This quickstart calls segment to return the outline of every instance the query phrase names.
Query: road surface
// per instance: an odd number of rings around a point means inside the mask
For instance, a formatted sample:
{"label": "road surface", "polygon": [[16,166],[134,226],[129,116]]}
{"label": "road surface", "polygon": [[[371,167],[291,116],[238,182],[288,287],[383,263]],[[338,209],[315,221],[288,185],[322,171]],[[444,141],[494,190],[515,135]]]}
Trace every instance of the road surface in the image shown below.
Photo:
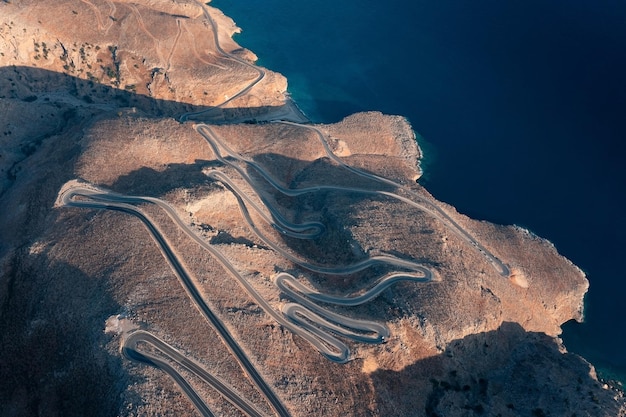
{"label": "road surface", "polygon": [[220,319],[213,312],[205,302],[187,271],[178,259],[157,226],[134,204],[147,203],[157,204],[166,211],[169,216],[174,219],[178,225],[199,239],[177,215],[173,208],[160,200],[152,198],[146,198],[130,196],[126,197],[119,194],[103,192],[93,187],[71,186],[64,189],[60,198],[62,205],[73,207],[113,210],[133,215],[142,221],[158,245],[162,253],[199,311],[215,329],[220,337],[236,358],[243,369],[266,398],[279,416],[286,416],[290,415],[282,403],[270,387],[262,378],[243,350],[236,342]]}
{"label": "road surface", "polygon": [[206,371],[202,365],[188,358],[176,349],[150,333],[143,331],[135,331],[127,336],[122,347],[122,353],[127,359],[148,364],[162,370],[170,375],[192,402],[203,416],[213,416],[213,414],[202,399],[178,371],[165,360],[156,355],[141,351],[138,345],[142,343],[151,345],[167,358],[195,375],[217,391],[226,399],[245,414],[252,417],[263,417],[264,415],[258,408],[249,402],[233,388],[218,378]]}

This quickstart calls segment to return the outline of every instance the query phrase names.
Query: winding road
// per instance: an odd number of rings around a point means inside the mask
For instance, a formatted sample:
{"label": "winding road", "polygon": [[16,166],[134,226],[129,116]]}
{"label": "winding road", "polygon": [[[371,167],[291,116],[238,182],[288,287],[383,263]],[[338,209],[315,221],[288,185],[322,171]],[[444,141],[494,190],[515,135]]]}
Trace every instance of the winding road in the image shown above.
{"label": "winding road", "polygon": [[[165,211],[172,221],[194,241],[216,258],[225,270],[229,272],[262,309],[278,323],[308,341],[326,357],[334,362],[343,363],[350,360],[350,351],[346,344],[340,341],[327,332],[320,332],[318,328],[311,332],[311,327],[303,328],[297,316],[305,316],[322,327],[357,341],[369,343],[380,343],[390,335],[387,327],[376,322],[351,319],[321,307],[305,298],[337,305],[357,305],[370,301],[391,285],[400,281],[429,282],[433,280],[433,274],[429,269],[415,262],[389,256],[375,256],[353,264],[340,267],[323,267],[301,261],[269,239],[265,238],[277,252],[288,259],[292,258],[306,268],[322,273],[330,273],[336,275],[345,275],[360,271],[375,264],[384,264],[409,269],[411,272],[396,272],[382,278],[379,283],[370,290],[348,303],[336,302],[337,298],[317,293],[311,290],[304,290],[302,284],[295,285],[295,278],[287,273],[278,274],[275,281],[277,286],[293,299],[300,302],[300,307],[289,305],[284,307],[284,315],[274,309],[237,270],[227,258],[215,247],[207,242],[179,217],[175,209],[163,200],[150,197],[127,196],[102,190],[92,186],[83,186],[74,184],[63,190],[60,200],[64,206],[115,210],[136,216],[142,221],[156,241],[163,254],[199,310],[218,331],[235,355],[240,359],[245,357],[242,350],[238,347],[221,322],[211,311],[185,269],[176,257],[158,228],[136,205],[141,204],[154,204]],[[303,293],[304,297],[299,295],[285,284],[289,284]],[[239,362],[245,370],[250,363],[246,359]],[[257,229],[248,217],[249,224],[252,228]],[[375,334],[367,337],[363,332]],[[299,308],[305,306],[308,312]]]}
{"label": "winding road", "polygon": [[205,110],[185,113],[178,118],[181,123],[186,121],[190,118],[196,116],[209,112],[214,109],[222,107],[228,103],[246,94],[255,86],[265,78],[266,72],[261,68],[256,66],[241,58],[226,52],[220,44],[218,29],[217,25],[211,16],[206,5],[202,2],[196,0],[196,3],[202,8],[204,17],[211,27],[217,52],[225,58],[239,63],[253,70],[258,73],[257,77],[246,86],[234,95],[217,105]]}
{"label": "winding road", "polygon": [[[210,144],[218,160],[234,169],[260,198],[269,214],[222,172],[212,169],[208,175],[226,186],[236,198],[245,221],[253,232],[266,244],[282,256],[305,269],[324,274],[343,275],[352,274],[377,264],[383,264],[406,270],[394,272],[382,278],[371,288],[360,295],[346,296],[330,296],[310,289],[290,274],[283,272],[274,277],[275,285],[294,302],[285,304],[281,312],[277,312],[236,269],[222,253],[197,234],[178,214],[174,208],[164,201],[153,197],[127,196],[100,189],[96,187],[74,183],[64,188],[60,195],[61,204],[66,206],[119,211],[139,218],[146,227],[197,308],[215,329],[257,387],[265,396],[279,416],[290,415],[275,394],[258,373],[245,353],[232,337],[222,322],[210,309],[185,268],[178,259],[158,228],[138,206],[142,204],[155,204],[167,214],[173,222],[195,242],[212,254],[229,274],[234,277],[259,306],[278,323],[306,340],[328,359],[341,364],[350,360],[350,349],[335,334],[362,343],[384,343],[390,336],[388,328],[383,324],[377,322],[350,318],[322,306],[317,303],[332,304],[344,307],[356,306],[370,301],[390,286],[401,281],[427,283],[434,280],[434,273],[425,266],[409,260],[387,255],[372,256],[350,265],[336,266],[322,266],[301,260],[266,236],[255,224],[247,209],[247,204],[254,208],[262,219],[281,233],[305,239],[315,237],[324,232],[324,226],[320,223],[293,224],[265,200],[252,179],[236,162],[246,164],[251,167],[278,191],[292,196],[327,190],[389,196],[419,208],[439,219],[451,230],[480,250],[503,273],[507,267],[487,251],[444,212],[432,203],[415,194],[417,202],[391,192],[370,190],[353,187],[321,186],[298,189],[290,189],[283,186],[258,164],[234,152],[206,125],[200,125],[195,128]],[[167,362],[137,350],[137,343],[145,342],[153,345],[170,359],[202,378],[236,406],[249,415],[261,415],[232,390],[215,381],[198,365],[190,366],[182,356],[147,332],[135,332],[125,339],[123,350],[125,357],[155,366],[169,373],[203,415],[211,415],[210,411],[189,385]],[[337,157],[337,162],[351,171],[373,180],[400,187],[400,185],[378,176],[360,171],[345,164]],[[220,148],[227,152],[228,158],[222,156]],[[324,143],[322,131],[315,129]],[[332,154],[326,144],[327,153]]]}
{"label": "winding road", "polygon": [[[213,312],[201,296],[190,275],[177,258],[164,237],[155,224],[138,208],[132,204],[149,203],[155,203],[165,210],[170,217],[184,230],[201,241],[178,216],[173,208],[159,199],[136,197],[127,197],[117,194],[103,192],[90,187],[71,186],[61,191],[60,202],[66,206],[73,207],[114,210],[133,215],[142,221],[159,247],[165,258],[199,311],[215,329],[220,337],[236,358],[243,369],[267,399],[279,416],[286,416],[290,415],[282,403],[270,387],[262,378],[245,353],[228,331],[223,323]],[[195,404],[193,393],[187,392],[185,386],[180,386]],[[237,271],[228,263],[233,271]],[[226,259],[220,254],[220,258]]]}
{"label": "winding road", "polygon": [[396,194],[381,192],[382,193],[416,207],[428,213],[440,221],[445,225],[454,233],[481,253],[503,277],[508,278],[511,274],[510,268],[502,261],[487,249],[464,229],[442,209],[437,205],[404,186],[389,179],[374,174],[368,173],[345,163],[342,159],[334,154],[330,148],[323,132],[317,127],[286,121],[281,121],[277,123],[296,126],[314,131],[317,135],[325,150],[329,158],[347,170],[360,176],[374,180],[384,184],[388,184],[397,189],[401,189],[408,193],[412,199],[408,199]]}
{"label": "winding road", "polygon": [[[391,197],[424,211],[442,222],[450,230],[475,248],[504,276],[508,276],[508,267],[488,251],[438,206],[393,181],[361,171],[346,164],[332,153],[320,129],[299,124],[305,129],[313,129],[319,136],[329,157],[342,167],[368,179],[405,190],[413,199],[387,191],[327,185],[297,189],[286,188],[257,163],[236,153],[206,125],[197,125],[196,130],[210,145],[217,159],[237,172],[262,202],[263,208],[243,191],[223,172],[211,170],[207,175],[227,187],[237,199],[243,217],[250,228],[263,242],[283,257],[305,269],[322,274],[345,275],[352,274],[378,264],[383,264],[406,271],[397,271],[383,277],[371,288],[360,295],[346,296],[330,296],[310,289],[285,271],[274,276],[275,285],[294,302],[285,304],[280,312],[276,311],[237,270],[220,251],[197,234],[178,214],[174,208],[164,201],[153,197],[127,196],[100,189],[94,186],[73,183],[62,190],[60,200],[64,206],[118,211],[138,217],[146,227],[197,308],[214,328],[247,374],[279,416],[289,416],[288,412],[280,400],[259,374],[243,350],[232,337],[222,322],[212,311],[202,297],[189,273],[178,259],[157,226],[139,207],[143,204],[154,204],[164,211],[174,223],[196,243],[208,251],[268,315],[278,323],[306,340],[328,359],[343,364],[351,359],[348,346],[334,335],[364,343],[383,343],[391,336],[386,325],[374,321],[353,319],[321,306],[317,303],[349,307],[369,302],[390,286],[401,281],[427,283],[434,280],[434,273],[425,266],[410,260],[388,255],[372,256],[349,265],[333,266],[318,265],[300,259],[265,235],[252,219],[247,207],[251,205],[265,222],[281,233],[295,238],[312,239],[323,233],[325,229],[323,224],[316,222],[297,224],[290,222],[264,198],[258,186],[238,163],[251,167],[271,186],[285,195],[292,196],[323,191],[350,192]],[[171,360],[200,377],[246,414],[252,416],[262,414],[233,390],[211,376],[198,364],[193,365],[173,348],[146,332],[135,332],[124,340],[123,353],[127,358],[156,366],[169,374],[204,416],[212,415],[207,406],[192,388],[168,362],[149,354],[140,352],[136,346],[141,342],[151,344]],[[222,156],[221,149],[227,153],[227,157]]]}
{"label": "winding road", "polygon": [[[351,187],[331,186],[325,185],[293,189],[283,186],[256,162],[239,154],[231,149],[208,125],[200,124],[196,126],[196,131],[205,138],[210,145],[217,159],[224,164],[234,168],[245,181],[254,189],[255,187],[251,178],[236,162],[240,162],[252,168],[260,175],[274,188],[285,195],[293,197],[313,192],[328,191],[354,192],[363,194],[387,196],[412,206],[429,214],[441,222],[454,234],[477,250],[494,268],[502,276],[508,278],[511,273],[510,269],[507,265],[494,255],[464,229],[442,209],[432,202],[404,186],[389,179],[354,168],[335,155],[330,148],[323,132],[314,126],[282,121],[277,123],[295,126],[314,131],[319,138],[329,158],[342,167],[351,172],[360,176],[392,187],[397,190],[401,190],[410,196],[411,198],[387,191],[362,189]],[[278,212],[263,200],[266,205],[273,213]],[[220,148],[224,149],[228,157],[222,155]],[[300,265],[308,269],[306,265]]]}
{"label": "winding road", "polygon": [[155,348],[171,361],[176,363],[199,378],[221,394],[227,400],[245,414],[252,417],[261,417],[266,416],[258,408],[249,402],[233,388],[223,381],[206,371],[202,365],[188,358],[175,348],[153,335],[147,332],[139,330],[132,333],[126,337],[122,349],[123,356],[130,360],[144,363],[160,369],[167,373],[187,395],[202,415],[206,417],[214,415],[203,400],[178,371],[165,360],[156,355],[139,350],[139,344],[149,344]]}
{"label": "winding road", "polygon": [[[236,198],[244,220],[257,237],[281,256],[304,269],[321,274],[347,275],[381,264],[398,269],[382,277],[370,288],[359,294],[336,296],[321,293],[308,287],[291,274],[282,272],[273,277],[276,287],[293,301],[282,305],[282,311],[278,311],[252,286],[220,251],[196,233],[166,201],[151,197],[121,195],[88,184],[70,183],[59,192],[61,205],[80,208],[113,210],[134,216],[144,224],[195,306],[215,330],[241,367],[279,416],[290,416],[289,412],[273,390],[263,379],[221,320],[210,308],[195,285],[190,273],[178,259],[160,229],[140,207],[145,204],[157,205],[193,241],[209,252],[267,314],[280,325],[306,340],[325,357],[334,362],[345,363],[351,359],[349,347],[336,336],[364,343],[383,343],[390,337],[389,328],[382,323],[348,317],[320,304],[348,307],[358,306],[371,301],[392,285],[404,281],[424,284],[436,280],[433,270],[411,260],[388,255],[371,256],[349,265],[326,266],[305,261],[277,244],[259,228],[248,211],[251,207],[261,219],[281,234],[298,239],[315,239],[326,231],[325,225],[319,222],[292,223],[266,198],[256,182],[241,165],[251,168],[279,193],[289,196],[325,191],[358,193],[395,199],[425,212],[442,222],[450,231],[478,251],[504,277],[511,275],[508,266],[489,251],[440,207],[412,190],[389,179],[362,171],[347,164],[330,149],[325,133],[317,127],[290,122],[275,121],[315,132],[329,158],[347,171],[392,188],[395,192],[372,189],[326,185],[296,189],[290,189],[274,178],[259,164],[235,152],[207,125],[199,124],[194,128],[209,144],[218,160],[235,171],[262,203],[249,195],[224,173],[215,169],[208,172],[208,176],[224,185]],[[135,331],[124,338],[122,353],[128,359],[157,367],[171,376],[203,416],[214,416],[204,401],[172,364],[176,365],[195,375],[218,392],[228,401],[248,416],[264,416],[262,412],[226,383],[210,374],[206,369],[154,335],[144,331]],[[218,28],[207,7],[200,1],[196,1],[211,28],[218,55],[239,63],[255,71],[258,75],[236,94],[208,110],[186,113],[178,118],[181,122],[223,106],[244,95],[265,78],[265,71],[226,51],[220,46]],[[98,10],[89,0],[81,0],[94,8],[100,29],[106,31]],[[182,31],[178,20],[178,32],[167,60],[168,64]],[[139,23],[149,36],[157,41],[145,27],[138,10],[133,6],[131,10],[137,14]],[[158,354],[140,350],[142,345],[150,345]]]}

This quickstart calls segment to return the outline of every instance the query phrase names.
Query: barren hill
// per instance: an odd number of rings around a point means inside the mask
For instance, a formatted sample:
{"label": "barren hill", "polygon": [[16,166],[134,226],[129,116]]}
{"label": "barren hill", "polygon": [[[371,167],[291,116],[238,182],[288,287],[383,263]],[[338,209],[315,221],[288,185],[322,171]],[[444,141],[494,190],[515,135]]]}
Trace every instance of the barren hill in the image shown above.
{"label": "barren hill", "polygon": [[[599,382],[591,364],[565,350],[558,337],[563,322],[582,319],[582,300],[589,285],[583,273],[545,240],[524,229],[473,220],[435,199],[419,183],[421,153],[412,128],[404,118],[372,112],[355,114],[334,125],[311,125],[287,98],[285,77],[254,65],[255,55],[232,42],[235,24],[216,9],[195,1],[13,1],[0,2],[0,273],[0,400],[2,415],[208,415],[276,415],[446,415],[625,415],[623,392],[609,382]],[[219,378],[214,386],[191,363]],[[199,402],[194,403],[185,383],[194,388]]]}

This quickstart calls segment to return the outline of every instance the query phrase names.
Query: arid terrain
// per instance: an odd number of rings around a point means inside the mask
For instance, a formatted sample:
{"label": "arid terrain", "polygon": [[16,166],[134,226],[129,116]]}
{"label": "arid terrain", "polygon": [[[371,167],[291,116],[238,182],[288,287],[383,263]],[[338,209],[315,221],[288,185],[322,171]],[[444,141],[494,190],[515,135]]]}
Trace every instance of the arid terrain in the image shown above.
{"label": "arid terrain", "polygon": [[[151,334],[225,383],[259,415],[408,416],[626,416],[622,387],[612,381],[599,381],[591,364],[566,350],[558,337],[564,321],[583,319],[583,298],[589,285],[582,271],[559,254],[551,243],[522,228],[473,220],[434,198],[419,184],[421,151],[411,126],[403,117],[361,112],[332,125],[311,124],[286,95],[287,79],[255,64],[256,56],[230,39],[237,26],[217,9],[191,0],[84,0],[66,1],[4,0],[0,10],[0,416],[60,415],[159,416],[211,415],[188,398],[187,383],[213,415],[238,416],[242,406],[202,380],[196,371],[144,339],[131,347],[131,335]],[[130,356],[135,350],[169,364],[153,367]],[[166,368],[172,367],[185,383],[176,383]]]}

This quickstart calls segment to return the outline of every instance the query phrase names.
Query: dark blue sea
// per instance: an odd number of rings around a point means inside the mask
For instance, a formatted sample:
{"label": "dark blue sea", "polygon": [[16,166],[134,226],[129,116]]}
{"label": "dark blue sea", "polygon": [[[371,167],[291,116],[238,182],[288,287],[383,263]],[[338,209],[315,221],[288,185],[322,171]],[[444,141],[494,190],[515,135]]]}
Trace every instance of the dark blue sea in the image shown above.
{"label": "dark blue sea", "polygon": [[355,111],[374,110],[406,116],[423,139],[426,161],[423,185],[439,199],[448,202],[471,217],[504,224],[518,224],[553,242],[558,250],[586,272],[591,284],[586,300],[586,323],[566,323],[563,338],[568,349],[592,361],[603,377],[626,380],[626,144],[626,2],[622,0],[485,0],[479,1],[433,0],[328,0],[306,1],[280,0],[215,0],[212,4],[234,19],[244,32],[235,39],[260,57],[259,63],[288,77],[291,95],[310,118],[317,122],[334,122]]}

